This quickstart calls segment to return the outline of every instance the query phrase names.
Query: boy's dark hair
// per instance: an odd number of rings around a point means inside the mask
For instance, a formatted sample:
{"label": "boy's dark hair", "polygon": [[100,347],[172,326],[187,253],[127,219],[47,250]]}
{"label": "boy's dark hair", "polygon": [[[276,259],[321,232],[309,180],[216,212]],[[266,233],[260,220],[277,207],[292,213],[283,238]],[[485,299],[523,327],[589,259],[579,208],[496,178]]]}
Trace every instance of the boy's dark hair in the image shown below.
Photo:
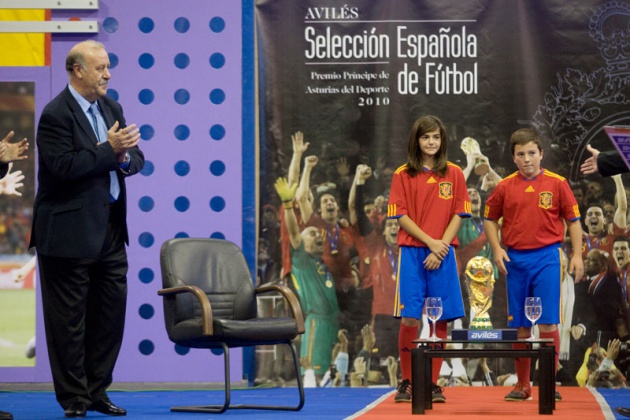
{"label": "boy's dark hair", "polygon": [[510,144],[512,156],[514,156],[515,148],[516,145],[524,145],[530,142],[534,142],[537,146],[539,151],[543,151],[542,142],[540,137],[536,131],[530,128],[523,128],[515,131],[511,136]]}

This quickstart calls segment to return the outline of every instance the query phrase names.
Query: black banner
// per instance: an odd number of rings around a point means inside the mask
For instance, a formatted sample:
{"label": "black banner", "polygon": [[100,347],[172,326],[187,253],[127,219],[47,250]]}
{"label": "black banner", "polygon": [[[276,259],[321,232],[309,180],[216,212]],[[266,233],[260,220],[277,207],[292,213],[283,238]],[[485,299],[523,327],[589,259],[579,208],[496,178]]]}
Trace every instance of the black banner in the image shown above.
{"label": "black banner", "polygon": [[[495,173],[500,177],[516,171],[508,145],[511,132],[527,126],[541,133],[545,145],[543,166],[567,178],[585,197],[581,207],[582,215],[594,201],[585,185],[595,183],[602,193],[596,205],[603,207],[605,202],[615,205],[616,184],[611,180],[595,176],[585,179],[579,172],[579,166],[590,154],[585,151],[586,143],[605,151],[613,148],[602,129],[604,125],[630,124],[630,47],[630,3],[594,1],[568,2],[561,0],[466,1],[360,0],[345,2],[317,0],[256,0],[260,134],[260,209],[281,209],[273,184],[278,177],[287,176],[292,154],[291,136],[300,130],[309,146],[303,157],[314,155],[320,160],[311,175],[310,187],[335,184],[342,211],[346,211],[348,192],[358,164],[368,164],[375,173],[367,186],[368,200],[387,195],[391,172],[406,161],[407,137],[413,121],[424,114],[438,115],[447,126],[449,160],[465,168],[468,164],[461,140],[473,138]],[[569,332],[573,316],[568,307],[562,338],[565,342],[563,357],[571,385],[582,361]],[[261,238],[270,239],[272,260],[281,258],[279,234],[270,234],[280,222],[267,223],[262,215]],[[503,279],[498,279],[494,307],[505,303]],[[486,190],[483,177],[472,171],[467,184]],[[505,327],[504,307],[491,319],[496,327]],[[499,375],[514,372],[511,366],[494,366],[493,371]],[[396,342],[398,330],[392,330],[389,340]],[[569,352],[574,359],[569,367]],[[564,303],[572,308],[573,300]]]}

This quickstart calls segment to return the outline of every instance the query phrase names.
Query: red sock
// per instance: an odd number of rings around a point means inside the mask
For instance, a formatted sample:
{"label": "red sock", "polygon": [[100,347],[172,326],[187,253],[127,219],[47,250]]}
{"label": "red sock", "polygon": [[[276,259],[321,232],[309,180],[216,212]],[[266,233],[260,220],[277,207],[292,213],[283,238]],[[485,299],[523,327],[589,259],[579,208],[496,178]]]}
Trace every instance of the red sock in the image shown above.
{"label": "red sock", "polygon": [[[518,382],[522,387],[530,387],[530,370],[531,362],[530,358],[521,357],[523,358],[515,358],[514,361]],[[526,349],[527,344],[523,343],[513,343],[512,346],[513,349]]]}
{"label": "red sock", "polygon": [[[432,358],[432,383],[437,384],[438,379],[440,370],[444,359],[442,358]],[[443,339],[447,339],[447,322],[442,321],[436,323],[436,336]],[[430,327],[433,328],[433,322]]]}
{"label": "red sock", "polygon": [[399,352],[401,372],[401,376],[403,380],[406,379],[411,380],[411,349],[415,346],[411,341],[418,339],[418,327],[412,327],[406,326],[401,322],[399,333]]}
{"label": "red sock", "polygon": [[559,331],[556,329],[555,331],[549,332],[539,332],[539,335],[541,339],[549,339],[549,338],[553,339],[553,343],[555,354],[555,369],[557,373],[559,362],[559,358],[560,342]]}

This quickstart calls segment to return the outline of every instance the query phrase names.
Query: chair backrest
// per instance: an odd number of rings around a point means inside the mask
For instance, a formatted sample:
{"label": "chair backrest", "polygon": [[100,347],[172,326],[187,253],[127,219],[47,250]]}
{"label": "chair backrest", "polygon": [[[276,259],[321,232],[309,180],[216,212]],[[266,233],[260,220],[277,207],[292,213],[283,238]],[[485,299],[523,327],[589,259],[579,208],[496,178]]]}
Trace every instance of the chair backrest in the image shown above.
{"label": "chair backrest", "polygon": [[[212,307],[213,318],[243,320],[256,318],[257,310],[254,286],[250,272],[243,254],[239,247],[230,241],[204,238],[177,238],[166,241],[162,246],[160,253],[163,288],[187,285],[199,287],[207,295]],[[186,293],[178,295],[173,299],[164,299],[165,318],[174,317],[166,323],[173,325],[185,320],[199,318],[200,306],[191,294]]]}

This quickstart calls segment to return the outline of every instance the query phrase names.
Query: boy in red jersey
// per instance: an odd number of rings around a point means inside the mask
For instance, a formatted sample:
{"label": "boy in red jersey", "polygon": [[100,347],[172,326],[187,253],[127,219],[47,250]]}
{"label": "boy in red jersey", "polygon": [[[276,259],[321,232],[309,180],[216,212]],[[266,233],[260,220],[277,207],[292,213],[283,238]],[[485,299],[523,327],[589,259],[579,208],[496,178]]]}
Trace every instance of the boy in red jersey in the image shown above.
{"label": "boy in red jersey", "polygon": [[[441,121],[436,116],[425,116],[417,119],[410,133],[408,145],[408,162],[397,169],[393,175],[388,208],[388,217],[398,219],[400,227],[398,238],[399,254],[394,316],[402,319],[399,334],[399,350],[402,379],[395,398],[395,402],[411,402],[411,349],[421,323],[425,297],[441,297],[443,304],[443,315],[436,324],[431,324],[440,338],[447,338],[447,322],[464,316],[464,308],[455,256],[453,247],[458,245],[456,236],[463,217],[470,217],[471,206],[463,173],[459,167],[447,161],[447,141],[446,131]],[[441,388],[436,385],[442,359],[433,358],[432,363],[433,382],[432,395],[433,402],[446,402]]]}
{"label": "boy in red jersey", "polygon": [[[541,338],[552,338],[555,347],[557,368],[560,341],[557,325],[560,321],[560,292],[561,278],[564,268],[561,264],[561,245],[563,241],[566,221],[573,251],[569,265],[569,271],[577,280],[583,276],[582,245],[582,233],[578,204],[566,179],[541,167],[543,152],[540,138],[534,130],[526,128],[515,131],[511,137],[510,143],[513,159],[519,170],[501,180],[486,202],[484,227],[494,254],[494,261],[500,272],[506,275],[508,300],[508,326],[517,328],[519,340],[530,336],[531,323],[525,318],[524,309],[525,298],[529,296],[541,297],[543,310],[538,323]],[[530,375],[530,359],[520,358],[515,360],[518,382],[515,388],[505,397],[506,401],[523,401],[531,398]],[[516,343],[513,348],[525,348],[526,344]],[[556,401],[561,400],[560,394],[556,391]],[[501,240],[508,250],[502,249]],[[500,217],[504,221],[499,225]]]}

